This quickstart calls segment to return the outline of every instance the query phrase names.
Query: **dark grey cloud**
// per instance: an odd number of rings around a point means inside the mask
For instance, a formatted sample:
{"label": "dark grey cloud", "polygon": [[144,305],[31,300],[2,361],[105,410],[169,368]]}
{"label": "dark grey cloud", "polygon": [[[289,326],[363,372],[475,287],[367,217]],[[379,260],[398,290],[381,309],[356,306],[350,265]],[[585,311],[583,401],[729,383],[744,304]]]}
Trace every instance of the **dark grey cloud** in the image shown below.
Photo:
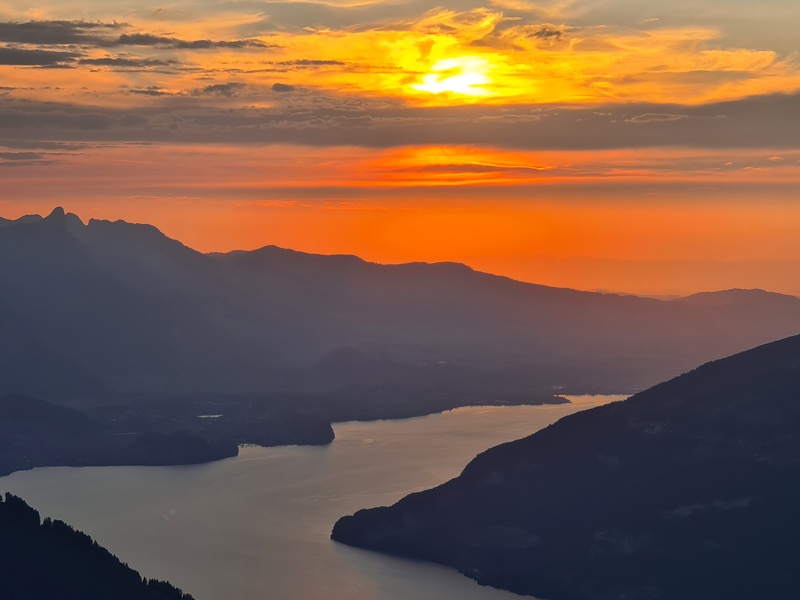
{"label": "dark grey cloud", "polygon": [[86,144],[66,142],[58,142],[38,140],[18,140],[16,141],[4,141],[0,147],[7,151],[36,151],[37,154],[41,154],[41,151],[79,152],[87,148]]}
{"label": "dark grey cloud", "polygon": [[296,86],[277,82],[271,86],[272,91],[281,93],[292,92],[297,90]]}
{"label": "dark grey cloud", "polygon": [[244,48],[273,48],[277,45],[268,44],[262,41],[253,39],[247,40],[220,41],[202,40],[189,41],[177,40],[173,47],[180,49],[202,49],[225,48],[233,49]]}
{"label": "dark grey cloud", "polygon": [[297,60],[283,61],[276,64],[291,66],[311,67],[326,66],[342,66],[348,64],[344,62],[336,60],[322,60],[302,59]]}
{"label": "dark grey cloud", "polygon": [[15,161],[24,161],[37,160],[42,158],[45,156],[43,154],[34,152],[0,152],[0,160]]}
{"label": "dark grey cloud", "polygon": [[13,162],[0,159],[0,168],[6,168],[21,167],[26,166],[48,164],[55,161],[36,160]]}
{"label": "dark grey cloud", "polygon": [[171,45],[176,41],[175,38],[165,37],[142,33],[134,33],[132,34],[122,34],[116,38],[103,41],[102,45],[107,47],[118,46],[158,46]]}
{"label": "dark grey cloud", "polygon": [[560,40],[564,32],[564,28],[555,25],[547,24],[543,24],[529,30],[529,35],[538,39],[555,40]]}
{"label": "dark grey cloud", "polygon": [[39,45],[79,45],[83,44],[92,45],[103,39],[110,32],[114,32],[125,25],[117,23],[98,23],[79,21],[34,21],[22,23],[14,22],[0,22],[0,42]]}
{"label": "dark grey cloud", "polygon": [[25,49],[21,48],[4,46],[0,48],[0,65],[25,66],[49,66],[72,61],[81,56],[77,53],[68,51],[55,51],[35,49]]}
{"label": "dark grey cloud", "polygon": [[223,48],[230,49],[261,48],[270,48],[275,46],[257,39],[217,40],[185,40],[169,36],[138,32],[127,32],[130,26],[123,23],[113,23],[74,21],[65,21],[33,21],[24,23],[10,22],[0,22],[0,42],[38,46],[75,46],[83,48],[108,48],[144,46],[157,47],[163,49],[194,49],[199,50]]}
{"label": "dark grey cloud", "polygon": [[37,138],[52,142],[70,142],[83,136],[75,136],[73,132],[96,132],[110,128],[121,116],[117,113],[101,108],[79,106],[66,103],[39,102],[31,100],[20,101],[0,99],[0,128],[4,135],[4,144],[19,142],[33,143]]}
{"label": "dark grey cloud", "polygon": [[653,113],[646,113],[625,119],[626,122],[631,123],[642,123],[665,122],[669,122],[682,120],[688,118],[688,115],[684,114],[675,114]]}
{"label": "dark grey cloud", "polygon": [[17,152],[2,151],[0,154],[0,168],[4,168],[22,167],[34,165],[52,164],[59,161],[53,159],[46,154],[38,152],[25,151]]}
{"label": "dark grey cloud", "polygon": [[169,96],[173,95],[173,93],[162,89],[157,86],[152,86],[145,88],[140,88],[132,89],[127,91],[128,94],[140,95],[155,96]]}
{"label": "dark grey cloud", "polygon": [[175,64],[175,61],[165,61],[154,59],[135,58],[113,57],[102,57],[104,58],[82,59],[78,63],[87,65],[130,68],[142,68],[163,66],[167,66],[171,64]]}
{"label": "dark grey cloud", "polygon": [[217,84],[213,84],[192,90],[190,95],[199,96],[213,96],[234,97],[246,87],[246,84],[242,82],[227,82],[229,83]]}
{"label": "dark grey cloud", "polygon": [[78,68],[73,64],[69,63],[54,63],[56,64],[44,65],[38,65],[30,68],[37,69],[74,69]]}
{"label": "dark grey cloud", "polygon": [[223,48],[231,49],[254,48],[269,48],[275,46],[256,39],[250,39],[226,41],[215,41],[206,39],[200,40],[187,40],[166,36],[160,36],[147,33],[126,33],[112,39],[104,39],[97,44],[104,47],[140,46],[147,46],[165,49],[195,49],[199,50]]}
{"label": "dark grey cloud", "polygon": [[[125,110],[17,100],[10,96],[0,96],[0,126],[5,141],[42,140],[66,142],[162,142],[253,144],[285,143],[318,146],[352,145],[366,147],[384,147],[438,144],[484,145],[531,150],[598,150],[620,148],[687,147],[714,149],[769,148],[766,157],[783,155],[784,150],[800,150],[800,94],[759,96],[737,101],[696,106],[639,104],[566,109],[558,106],[515,106],[512,113],[506,107],[476,106],[410,108],[384,100],[356,102],[321,96],[312,90],[282,96],[276,107],[268,108],[218,106],[217,101],[244,89],[236,81],[173,94],[159,88],[132,89],[127,93],[166,97],[163,102]],[[764,167],[779,168],[787,162],[765,160]],[[249,95],[257,95],[260,88],[252,88]]]}

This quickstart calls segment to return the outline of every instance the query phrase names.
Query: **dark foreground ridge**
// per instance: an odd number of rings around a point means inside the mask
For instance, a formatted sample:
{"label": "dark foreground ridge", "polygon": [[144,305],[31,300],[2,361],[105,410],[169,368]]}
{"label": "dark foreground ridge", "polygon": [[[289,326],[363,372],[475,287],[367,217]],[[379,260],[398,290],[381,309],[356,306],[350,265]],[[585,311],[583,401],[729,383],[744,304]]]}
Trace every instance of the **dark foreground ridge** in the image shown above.
{"label": "dark foreground ridge", "polygon": [[16,496],[7,493],[4,500],[0,496],[0,599],[9,600],[193,600],[192,596],[163,581],[145,579],[83,533],[58,520],[45,519],[41,522],[39,513]]}
{"label": "dark foreground ridge", "polygon": [[552,600],[654,600],[794,598],[800,588],[800,517],[800,337],[793,337],[714,362],[620,402],[572,415],[529,437],[490,449],[473,460],[459,477],[435,489],[410,495],[391,507],[365,510],[337,521],[332,538],[355,546],[447,564],[484,584]]}

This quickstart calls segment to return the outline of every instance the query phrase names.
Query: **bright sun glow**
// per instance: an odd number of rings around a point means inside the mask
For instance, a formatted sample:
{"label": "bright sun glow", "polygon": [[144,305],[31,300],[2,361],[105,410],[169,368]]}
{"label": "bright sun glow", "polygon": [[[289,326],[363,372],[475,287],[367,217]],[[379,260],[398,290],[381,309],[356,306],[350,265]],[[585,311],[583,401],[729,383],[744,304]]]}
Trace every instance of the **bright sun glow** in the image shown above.
{"label": "bright sun glow", "polygon": [[486,96],[491,93],[485,86],[492,81],[489,73],[491,69],[488,61],[482,58],[474,57],[459,57],[440,60],[430,67],[430,72],[422,77],[421,82],[411,85],[414,90],[436,94],[448,93],[469,96]]}

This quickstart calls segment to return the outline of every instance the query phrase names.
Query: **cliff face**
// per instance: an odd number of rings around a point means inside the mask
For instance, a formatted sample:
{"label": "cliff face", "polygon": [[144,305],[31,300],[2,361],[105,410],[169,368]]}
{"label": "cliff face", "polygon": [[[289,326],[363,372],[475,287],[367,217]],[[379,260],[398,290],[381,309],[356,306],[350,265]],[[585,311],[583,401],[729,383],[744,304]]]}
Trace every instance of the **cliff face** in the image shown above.
{"label": "cliff face", "polygon": [[797,505],[800,501],[800,337],[793,337],[709,364],[623,401],[570,416],[528,438],[493,448],[474,459],[457,478],[433,490],[409,496],[391,507],[361,511],[336,523],[331,537],[347,544],[448,564],[482,583],[552,600],[743,598],[791,597],[800,587]]}

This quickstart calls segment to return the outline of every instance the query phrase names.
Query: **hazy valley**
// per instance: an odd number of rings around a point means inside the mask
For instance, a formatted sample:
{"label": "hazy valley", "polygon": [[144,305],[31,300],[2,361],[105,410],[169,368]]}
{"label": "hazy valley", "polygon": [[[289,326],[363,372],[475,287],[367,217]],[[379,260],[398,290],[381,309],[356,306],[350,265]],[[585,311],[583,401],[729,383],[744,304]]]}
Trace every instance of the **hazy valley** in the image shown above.
{"label": "hazy valley", "polygon": [[[146,225],[80,219],[57,208],[51,215],[0,222],[0,275],[5,285],[0,307],[0,476],[38,466],[191,465],[237,456],[240,446],[328,445],[335,439],[332,423],[423,416],[464,406],[560,405],[570,393],[632,393],[705,363],[800,331],[800,298],[756,290],[727,290],[668,300],[545,287],[481,273],[456,263],[379,265],[351,256],[310,255],[274,247],[220,254],[200,254]],[[710,587],[744,599],[765,588],[783,594],[798,583],[785,566],[798,558],[787,542],[792,529],[767,535],[771,523],[791,521],[797,471],[796,337],[714,363],[640,393],[628,401],[580,413],[523,440],[487,451],[443,487],[403,499],[395,507],[361,512],[338,522],[332,537],[349,544],[447,564],[485,584],[555,600],[702,597]],[[746,574],[722,584],[713,574],[724,564],[750,565],[772,582],[762,588]]]}
{"label": "hazy valley", "polygon": [[89,417],[94,433],[78,441],[70,419],[19,412],[11,398],[0,407],[7,425],[1,462],[4,471],[53,464],[169,464],[201,461],[235,454],[237,444],[328,443],[332,437],[330,422],[414,416],[467,405],[559,402],[562,393],[630,393],[703,363],[797,331],[800,326],[800,299],[756,290],[706,293],[670,301],[536,286],[478,272],[457,264],[376,265],[351,256],[317,256],[270,247],[254,251],[207,255],[195,252],[146,225],[80,219],[59,209],[47,217],[32,216],[0,223],[0,273],[6,289],[0,302],[0,391],[56,401]]}

